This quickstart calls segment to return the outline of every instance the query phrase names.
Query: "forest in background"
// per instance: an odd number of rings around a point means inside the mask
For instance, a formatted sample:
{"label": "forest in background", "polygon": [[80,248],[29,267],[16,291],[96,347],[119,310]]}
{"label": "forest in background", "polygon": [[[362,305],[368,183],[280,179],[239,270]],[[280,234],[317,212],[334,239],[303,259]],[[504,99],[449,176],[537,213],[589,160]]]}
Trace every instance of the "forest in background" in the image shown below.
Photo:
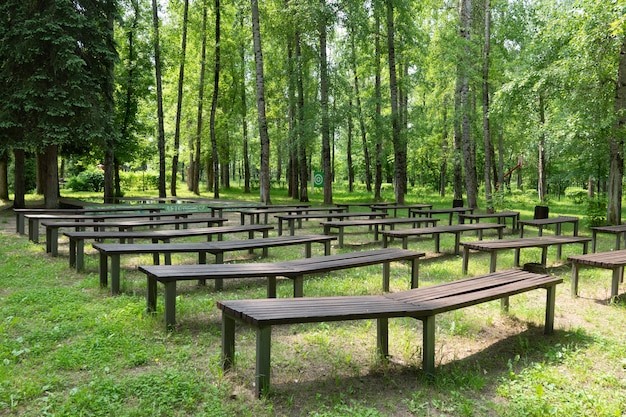
{"label": "forest in background", "polygon": [[119,181],[121,170],[157,171],[159,195],[175,195],[178,180],[197,193],[203,183],[215,196],[239,177],[247,193],[258,187],[261,201],[269,203],[272,183],[285,183],[292,198],[307,202],[312,171],[324,174],[324,202],[332,202],[332,186],[339,180],[351,189],[365,189],[377,200],[383,183],[393,183],[396,201],[402,202],[409,186],[417,184],[465,199],[468,205],[476,208],[479,189],[489,209],[508,181],[537,189],[539,201],[544,201],[548,192],[560,193],[567,187],[580,187],[607,197],[607,222],[621,223],[624,127],[626,102],[626,2],[622,0],[384,0],[362,1],[341,0],[195,1],[46,1],[34,3],[9,0],[0,5],[0,54],[3,63],[0,69],[0,199],[15,193],[14,205],[21,206],[30,176],[49,207],[57,204],[59,179],[102,168],[105,202],[124,194]]}

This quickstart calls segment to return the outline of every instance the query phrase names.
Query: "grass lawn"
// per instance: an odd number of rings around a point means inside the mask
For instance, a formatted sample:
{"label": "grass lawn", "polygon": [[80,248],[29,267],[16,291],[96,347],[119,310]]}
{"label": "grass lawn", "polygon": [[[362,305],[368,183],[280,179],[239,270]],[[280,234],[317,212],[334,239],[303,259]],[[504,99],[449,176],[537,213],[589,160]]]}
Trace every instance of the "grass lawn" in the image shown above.
{"label": "grass lawn", "polygon": [[[84,272],[78,273],[68,266],[68,240],[60,240],[59,258],[46,254],[44,243],[35,244],[15,233],[15,216],[6,203],[0,209],[0,416],[471,416],[626,416],[626,284],[620,284],[621,299],[609,301],[611,271],[582,268],[578,298],[570,297],[570,266],[563,261],[569,255],[582,253],[578,244],[563,247],[563,260],[556,260],[554,247],[548,251],[548,271],[566,281],[557,289],[555,334],[543,336],[545,292],[540,290],[513,297],[509,314],[502,313],[496,301],[437,316],[436,345],[437,376],[431,381],[421,373],[421,321],[406,319],[390,319],[390,362],[379,362],[375,352],[376,323],[372,321],[338,322],[275,327],[272,336],[272,391],[267,398],[254,399],[255,333],[248,327],[237,327],[237,352],[235,368],[224,375],[220,367],[221,319],[216,300],[265,297],[264,280],[234,280],[225,282],[223,291],[216,292],[210,282],[205,288],[190,282],[178,284],[177,327],[169,332],[164,330],[162,289],[159,285],[158,313],[150,315],[145,312],[145,276],[137,271],[137,265],[152,264],[151,256],[122,257],[122,295],[113,297],[99,285],[97,253],[88,245]],[[305,278],[304,294],[310,296],[379,294],[381,290],[381,266],[373,266]],[[443,255],[434,253],[434,242],[428,238],[409,240],[409,248],[428,253],[420,263],[420,286],[428,286],[461,278],[461,258],[452,254],[453,235],[441,235]],[[269,260],[242,252],[226,254],[229,262],[266,262],[303,257],[301,247],[271,248]],[[347,229],[345,248],[333,247],[332,253],[378,248],[371,231]],[[550,215],[576,215],[581,217],[581,235],[591,236],[585,221],[585,206],[563,200],[550,202]],[[531,218],[535,203],[528,196],[518,195],[501,200],[499,209],[520,210],[522,219]],[[392,264],[391,291],[407,290],[409,283],[408,264]],[[406,203],[433,203],[435,207],[449,207],[451,198],[415,192]],[[489,257],[484,254],[472,254],[468,275],[488,273]],[[369,201],[364,194],[335,191],[335,202]],[[513,251],[498,255],[498,270],[513,266]],[[259,196],[221,190],[222,198],[256,200]],[[521,263],[538,262],[539,250],[522,250]],[[323,232],[317,221],[308,221],[298,234]],[[290,297],[291,281],[279,280],[278,297]],[[599,250],[610,250],[615,237],[600,234]],[[172,263],[195,263],[195,255],[175,255]],[[273,203],[289,203],[283,189],[272,193]],[[320,205],[321,192],[310,196],[314,205]],[[230,223],[239,224],[238,214],[229,213]],[[319,245],[314,245],[314,257],[323,255]],[[525,234],[533,237],[537,232],[530,227]],[[31,195],[27,205],[40,203]],[[67,194],[75,199],[87,195]],[[462,240],[476,239],[468,233]],[[514,237],[508,228],[504,237]],[[394,199],[387,189],[386,200]],[[490,231],[484,238],[496,238]],[[567,225],[562,233],[572,233]]]}

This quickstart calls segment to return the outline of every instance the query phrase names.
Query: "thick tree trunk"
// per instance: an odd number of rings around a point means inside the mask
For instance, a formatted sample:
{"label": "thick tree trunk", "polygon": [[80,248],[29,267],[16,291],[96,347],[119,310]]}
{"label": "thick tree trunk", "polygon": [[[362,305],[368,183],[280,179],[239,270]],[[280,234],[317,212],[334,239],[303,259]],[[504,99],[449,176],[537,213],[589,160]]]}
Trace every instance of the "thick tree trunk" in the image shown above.
{"label": "thick tree trunk", "polygon": [[179,68],[179,73],[177,99],[177,103],[175,123],[174,144],[174,154],[172,160],[172,171],[170,189],[171,196],[176,196],[178,168],[180,147],[180,129],[182,114],[183,91],[184,81],[184,76],[186,53],[187,36],[188,16],[189,0],[184,1],[181,48],[181,60]]}
{"label": "thick tree trunk", "polygon": [[354,188],[354,184],[355,176],[353,163],[352,156],[352,142],[353,130],[352,109],[353,105],[351,99],[349,99],[349,106],[347,122],[347,150],[346,148],[347,158],[348,178],[349,192],[353,192]]}
{"label": "thick tree trunk", "polygon": [[[240,46],[241,72],[241,106],[242,129],[243,141],[244,185],[244,193],[248,194],[251,192],[250,187],[250,170],[249,151],[248,147],[249,145],[248,132],[247,109],[246,78],[246,59],[245,55],[246,47],[243,42]],[[240,26],[243,30],[243,12],[241,15]]]}
{"label": "thick tree trunk", "polygon": [[489,72],[490,64],[489,60],[490,48],[490,0],[485,0],[485,30],[483,68],[483,130],[485,158],[484,171],[485,187],[486,207],[486,211],[491,214],[494,210],[492,191],[491,171],[493,166],[492,151],[492,147],[490,135],[490,102],[489,89],[490,85],[489,80]]}
{"label": "thick tree trunk", "polygon": [[395,199],[398,204],[404,204],[406,191],[406,142],[402,134],[401,115],[399,105],[395,51],[394,28],[394,15],[393,0],[386,0],[387,12],[387,39],[391,105],[392,133],[392,140],[394,148],[394,159],[395,167],[394,171]]}
{"label": "thick tree trunk", "polygon": [[44,199],[46,208],[54,209],[59,207],[58,164],[58,149],[57,145],[48,145],[45,149],[42,159],[44,163],[43,172],[44,176],[43,180],[44,186]]}
{"label": "thick tree trunk", "polygon": [[161,70],[160,48],[159,39],[159,21],[157,0],[152,0],[154,48],[155,71],[157,104],[158,138],[159,162],[159,198],[166,198],[166,169],[165,146],[164,118],[163,105],[162,79]]}
{"label": "thick tree trunk", "polygon": [[0,151],[0,200],[9,200],[8,174],[9,159],[7,151]]}
{"label": "thick tree trunk", "polygon": [[220,175],[219,168],[219,159],[217,147],[217,142],[215,126],[215,122],[218,100],[219,87],[220,65],[220,0],[215,0],[215,54],[214,79],[212,100],[210,116],[210,136],[212,151],[214,186],[213,193],[215,199],[219,198],[219,179]]}
{"label": "thick tree trunk", "polygon": [[624,130],[626,127],[626,37],[624,35],[621,48],[616,86],[614,107],[616,114],[616,120],[613,133],[610,139],[610,163],[608,195],[607,222],[610,224],[621,224],[622,195],[624,168]]}
{"label": "thick tree trunk", "polygon": [[309,165],[307,162],[307,152],[308,132],[305,131],[305,124],[304,107],[305,103],[304,94],[304,78],[302,58],[301,41],[299,32],[296,30],[295,39],[296,56],[297,66],[298,114],[298,152],[300,184],[300,202],[309,202],[308,193],[308,173]]}
{"label": "thick tree trunk", "polygon": [[546,198],[547,190],[546,167],[546,151],[545,153],[546,140],[544,132],[545,118],[545,104],[542,96],[540,94],[539,99],[539,119],[540,124],[539,128],[541,133],[540,132],[538,155],[538,197],[540,202],[545,202]]}
{"label": "thick tree trunk", "polygon": [[445,197],[446,189],[447,170],[449,146],[448,141],[448,111],[447,113],[448,100],[445,96],[443,104],[443,112],[442,117],[443,125],[441,142],[442,154],[442,158],[440,166],[439,193],[441,197]]}
{"label": "thick tree trunk", "polygon": [[381,124],[382,116],[382,108],[381,104],[382,100],[381,83],[381,75],[382,71],[381,58],[380,34],[381,28],[379,13],[376,13],[375,20],[375,64],[376,68],[375,73],[375,136],[376,140],[375,159],[374,201],[382,201],[381,191],[382,185],[382,160],[383,156],[382,141],[382,128]]}
{"label": "thick tree trunk", "polygon": [[320,93],[321,115],[322,154],[322,163],[324,175],[324,204],[332,204],[332,181],[330,141],[330,128],[328,98],[328,70],[327,47],[327,34],[326,7],[325,0],[321,0],[319,22],[320,61]]}
{"label": "thick tree trunk", "polygon": [[19,149],[15,148],[14,151],[14,201],[13,208],[26,208],[25,203],[26,184],[25,183],[25,172],[24,168],[25,164],[25,153],[23,149]]}
{"label": "thick tree trunk", "polygon": [[203,103],[206,66],[206,41],[207,11],[207,7],[206,3],[203,3],[202,37],[201,57],[200,76],[198,90],[197,127],[196,125],[195,146],[191,147],[194,151],[190,156],[190,165],[191,189],[196,195],[200,195],[199,182],[200,184],[200,175],[201,141],[203,126]]}
{"label": "thick tree trunk", "polygon": [[266,115],[263,60],[258,5],[258,0],[251,0],[251,6],[254,50],[256,69],[256,89],[258,120],[261,148],[261,156],[259,177],[260,193],[260,202],[267,204],[271,204],[270,193],[270,170],[269,166],[270,158],[270,141],[268,131]]}

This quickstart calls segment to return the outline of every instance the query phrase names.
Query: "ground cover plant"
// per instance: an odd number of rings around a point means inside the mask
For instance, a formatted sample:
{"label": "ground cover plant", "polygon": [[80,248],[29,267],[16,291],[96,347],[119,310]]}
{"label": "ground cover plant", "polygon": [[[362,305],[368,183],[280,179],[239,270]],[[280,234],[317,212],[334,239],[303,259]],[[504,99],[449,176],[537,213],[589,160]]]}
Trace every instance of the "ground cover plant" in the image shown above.
{"label": "ground cover plant", "polygon": [[[570,298],[570,265],[555,259],[555,249],[549,250],[547,271],[564,279],[557,292],[555,334],[543,336],[544,291],[529,292],[512,298],[510,314],[502,314],[497,301],[437,316],[437,376],[431,381],[421,373],[421,322],[409,319],[390,319],[390,362],[382,363],[375,357],[375,323],[368,320],[275,327],[272,339],[272,390],[268,398],[254,399],[255,332],[243,326],[238,327],[236,367],[225,375],[220,368],[221,318],[215,302],[224,299],[265,297],[264,280],[226,281],[223,291],[216,292],[210,282],[205,288],[189,283],[179,284],[176,329],[167,333],[163,325],[162,297],[156,315],[145,314],[145,277],[136,270],[137,265],[151,264],[151,256],[122,257],[122,295],[113,297],[98,285],[98,258],[88,246],[85,271],[78,274],[68,266],[67,241],[61,240],[59,258],[47,256],[44,244],[34,244],[15,233],[14,215],[5,204],[0,216],[0,416],[464,416],[626,416],[626,301],[609,301],[610,271],[583,268],[578,298]],[[381,292],[381,268],[375,266],[320,275],[305,280],[304,292],[306,296],[376,294]],[[435,254],[431,238],[410,240],[408,248],[428,253],[420,263],[420,286],[426,286],[461,278],[461,258],[452,254],[453,237],[442,235],[443,254]],[[274,261],[302,257],[301,247],[271,248],[268,260],[242,252],[227,254],[228,262]],[[366,229],[347,232],[345,248],[333,247],[333,253],[376,248],[380,246]],[[523,218],[531,218],[535,201],[524,194],[504,199],[500,208],[520,210]],[[585,220],[585,206],[565,199],[549,203],[551,215],[577,215]],[[402,263],[392,264],[391,291],[408,289],[408,266]],[[449,206],[451,200],[422,192],[409,196],[412,203],[430,202],[437,207]],[[469,265],[469,276],[489,272],[488,256],[474,254]],[[369,201],[366,194],[349,194],[340,190],[334,192],[336,202]],[[498,269],[513,266],[513,252],[499,255]],[[296,233],[321,233],[318,222],[309,221]],[[278,296],[290,297],[291,282],[279,281]],[[222,192],[225,199],[251,199],[235,189]],[[522,251],[521,263],[537,261],[538,251]],[[176,255],[173,263],[194,263],[194,256]],[[609,250],[613,237],[600,237],[600,250]],[[279,189],[272,195],[275,203],[290,202]],[[580,253],[580,247],[565,247],[562,258]],[[583,220],[580,234],[591,235]],[[238,215],[230,214],[231,222],[238,223]],[[314,256],[323,254],[314,246]],[[38,203],[32,195],[29,205]]]}

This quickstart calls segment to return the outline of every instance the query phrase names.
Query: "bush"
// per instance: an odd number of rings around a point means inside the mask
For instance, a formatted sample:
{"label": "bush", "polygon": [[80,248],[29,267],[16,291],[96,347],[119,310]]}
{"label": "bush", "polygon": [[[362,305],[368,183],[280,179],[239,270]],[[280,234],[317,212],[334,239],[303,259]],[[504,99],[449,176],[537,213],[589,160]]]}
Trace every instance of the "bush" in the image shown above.
{"label": "bush", "polygon": [[587,190],[579,188],[567,188],[565,191],[565,196],[570,199],[576,204],[583,204],[587,199],[588,195]]}
{"label": "bush", "polygon": [[157,173],[149,171],[145,172],[142,171],[138,172],[120,172],[120,186],[123,190],[130,191],[141,191],[158,189],[159,183],[159,177]]}
{"label": "bush", "polygon": [[99,192],[103,190],[104,184],[104,173],[99,170],[89,170],[81,172],[77,175],[68,179],[66,183],[66,188],[72,189],[74,191],[90,191]]}
{"label": "bush", "polygon": [[587,220],[589,227],[593,227],[602,226],[606,225],[607,201],[604,199],[588,199],[588,202],[586,212]]}

